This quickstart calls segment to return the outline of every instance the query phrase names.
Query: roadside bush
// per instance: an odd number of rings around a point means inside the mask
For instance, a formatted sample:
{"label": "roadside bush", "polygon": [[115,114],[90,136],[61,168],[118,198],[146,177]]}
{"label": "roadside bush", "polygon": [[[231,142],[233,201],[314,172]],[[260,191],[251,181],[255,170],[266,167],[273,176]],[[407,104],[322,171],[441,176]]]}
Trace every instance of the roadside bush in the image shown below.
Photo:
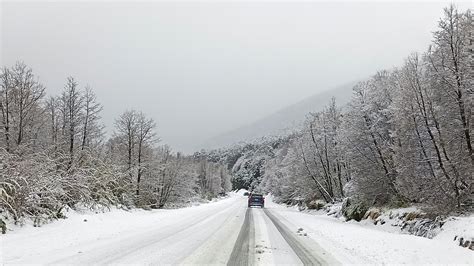
{"label": "roadside bush", "polygon": [[29,217],[34,218],[38,222],[53,218],[58,218],[63,207],[67,204],[74,201],[74,198],[78,192],[77,187],[77,177],[67,177],[58,163],[43,153],[32,153],[21,157],[17,155],[8,153],[3,150],[0,153],[1,162],[0,169],[0,208],[8,213],[13,219],[15,223],[21,223],[24,217]]}
{"label": "roadside bush", "polygon": [[66,207],[74,208],[78,204],[91,208],[98,206],[105,207],[121,203],[123,198],[123,194],[129,192],[122,181],[121,176],[117,170],[97,160],[85,161],[82,166],[65,164],[69,158],[60,154],[48,155],[44,153],[32,153],[21,156],[0,150],[0,209],[16,223],[22,223],[25,218],[32,218],[36,227],[49,220],[64,218],[62,211]]}

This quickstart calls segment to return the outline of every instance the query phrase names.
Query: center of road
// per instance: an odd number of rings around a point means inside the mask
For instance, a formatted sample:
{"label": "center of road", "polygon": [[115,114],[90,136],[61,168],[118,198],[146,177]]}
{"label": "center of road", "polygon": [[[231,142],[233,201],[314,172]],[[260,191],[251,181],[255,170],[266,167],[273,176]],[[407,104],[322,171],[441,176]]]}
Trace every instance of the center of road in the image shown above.
{"label": "center of road", "polygon": [[253,250],[255,245],[255,232],[254,223],[252,215],[252,209],[248,208],[245,214],[245,218],[233,250],[227,265],[252,265],[253,263],[254,254]]}
{"label": "center of road", "polygon": [[[277,216],[268,209],[260,209],[248,208],[245,214],[245,218],[227,265],[231,266],[238,265],[273,264],[293,264],[316,265],[339,264],[336,260],[315,243],[307,243],[312,241],[311,240],[298,235],[292,231],[282,222],[283,218]],[[256,239],[254,214],[259,214],[255,217],[262,216],[264,223],[263,227],[257,230],[266,230],[267,234],[271,234],[273,239],[280,238],[280,241],[270,241],[270,243],[265,243],[265,240]],[[260,260],[259,256],[254,256],[265,252],[276,253],[271,257],[280,257],[278,261],[274,259],[270,261]],[[255,245],[261,241],[269,246]],[[279,237],[274,235],[279,233]],[[288,245],[289,249],[284,247]]]}

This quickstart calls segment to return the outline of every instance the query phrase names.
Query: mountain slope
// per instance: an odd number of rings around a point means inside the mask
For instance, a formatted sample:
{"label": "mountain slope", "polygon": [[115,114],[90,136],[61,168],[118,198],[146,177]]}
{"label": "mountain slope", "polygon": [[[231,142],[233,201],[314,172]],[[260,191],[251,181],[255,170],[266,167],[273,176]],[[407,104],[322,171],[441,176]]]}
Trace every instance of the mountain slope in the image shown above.
{"label": "mountain slope", "polygon": [[352,87],[356,84],[353,82],[314,95],[294,104],[284,108],[268,116],[258,120],[250,124],[217,136],[205,142],[202,146],[206,148],[216,148],[226,146],[245,141],[250,141],[261,138],[265,136],[271,136],[287,134],[300,126],[305,119],[308,113],[322,110],[326,106],[328,105],[331,98],[335,97],[338,105],[341,106],[349,102],[352,94]]}

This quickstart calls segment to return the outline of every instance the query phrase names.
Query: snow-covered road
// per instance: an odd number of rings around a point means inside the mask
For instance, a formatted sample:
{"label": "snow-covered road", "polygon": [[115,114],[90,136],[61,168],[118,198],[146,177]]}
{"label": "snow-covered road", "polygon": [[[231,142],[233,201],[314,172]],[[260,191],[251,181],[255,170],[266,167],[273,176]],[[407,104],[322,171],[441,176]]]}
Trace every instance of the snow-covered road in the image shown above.
{"label": "snow-covered road", "polygon": [[109,213],[73,216],[66,220],[47,225],[41,228],[25,228],[25,232],[7,234],[3,239],[4,263],[31,263],[86,264],[133,263],[157,263],[174,264],[183,262],[190,263],[226,263],[231,252],[243,221],[246,209],[245,198],[235,196],[220,201],[195,207],[173,210],[161,210],[150,212],[139,211],[131,212],[116,211]]}
{"label": "snow-covered road", "polygon": [[351,224],[347,224],[331,218],[306,214],[267,201],[267,209],[253,208],[247,209],[246,203],[247,197],[233,193],[230,197],[219,201],[183,209],[127,212],[118,210],[97,214],[69,214],[70,218],[52,223],[39,228],[29,226],[15,230],[0,237],[0,263],[5,264],[176,264],[215,264],[244,265],[294,264],[405,263],[461,263],[472,264],[474,252],[441,242],[412,236],[387,233]]}

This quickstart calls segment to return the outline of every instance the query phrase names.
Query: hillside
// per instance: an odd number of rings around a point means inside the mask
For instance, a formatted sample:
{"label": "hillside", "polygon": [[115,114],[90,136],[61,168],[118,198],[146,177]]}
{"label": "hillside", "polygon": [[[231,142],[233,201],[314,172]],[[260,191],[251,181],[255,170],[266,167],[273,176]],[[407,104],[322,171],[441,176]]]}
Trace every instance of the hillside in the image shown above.
{"label": "hillside", "polygon": [[267,136],[284,135],[300,127],[308,113],[321,110],[327,105],[332,97],[335,97],[338,105],[343,105],[349,102],[352,92],[352,88],[355,84],[354,81],[314,95],[292,105],[286,107],[270,115],[246,125],[214,137],[206,141],[202,146],[206,148],[217,148],[245,141],[250,141]]}

